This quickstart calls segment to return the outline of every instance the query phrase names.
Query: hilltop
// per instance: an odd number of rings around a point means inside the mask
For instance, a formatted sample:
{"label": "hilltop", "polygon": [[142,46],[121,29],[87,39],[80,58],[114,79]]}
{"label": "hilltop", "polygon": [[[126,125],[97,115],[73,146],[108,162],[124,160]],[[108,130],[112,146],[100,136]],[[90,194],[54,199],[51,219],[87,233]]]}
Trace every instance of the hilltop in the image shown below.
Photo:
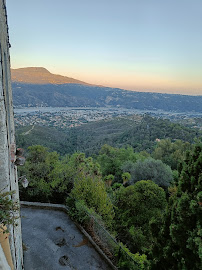
{"label": "hilltop", "polygon": [[33,84],[66,84],[71,83],[76,84],[89,85],[89,84],[79,80],[72,78],[60,75],[53,74],[46,69],[42,67],[26,67],[28,68],[11,69],[11,77],[13,82],[17,82]]}
{"label": "hilltop", "polygon": [[14,107],[35,107],[39,106],[54,107],[104,107],[108,106],[113,107],[117,107],[130,109],[149,110],[159,110],[177,112],[193,112],[202,113],[202,96],[193,96],[173,94],[167,94],[147,92],[140,92],[93,85],[71,78],[59,75],[52,74],[46,69],[42,67],[31,67],[27,68],[11,69]]}

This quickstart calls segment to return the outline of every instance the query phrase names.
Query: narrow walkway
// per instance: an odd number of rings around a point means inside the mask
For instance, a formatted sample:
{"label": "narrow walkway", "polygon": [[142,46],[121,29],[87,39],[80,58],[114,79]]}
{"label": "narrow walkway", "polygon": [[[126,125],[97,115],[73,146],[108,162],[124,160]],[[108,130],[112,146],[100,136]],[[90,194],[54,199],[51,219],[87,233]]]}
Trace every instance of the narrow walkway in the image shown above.
{"label": "narrow walkway", "polygon": [[111,269],[105,262],[78,229],[68,216],[64,212],[51,210],[28,208],[21,208],[22,224],[22,231],[24,250],[24,262],[25,270],[92,270],[109,270]]}

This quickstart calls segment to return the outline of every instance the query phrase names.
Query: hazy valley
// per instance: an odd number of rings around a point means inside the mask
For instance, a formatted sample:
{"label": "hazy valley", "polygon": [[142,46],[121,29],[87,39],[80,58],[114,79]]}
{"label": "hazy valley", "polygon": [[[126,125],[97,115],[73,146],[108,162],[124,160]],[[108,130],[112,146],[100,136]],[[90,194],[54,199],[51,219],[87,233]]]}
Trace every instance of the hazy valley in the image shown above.
{"label": "hazy valley", "polygon": [[[18,108],[25,107],[111,107],[154,111],[161,110],[171,112],[202,113],[202,96],[193,96],[140,92],[131,91],[113,88],[98,86],[88,85],[85,83],[70,78],[52,74],[45,69],[40,68],[36,68],[33,70],[28,68],[21,71],[21,69],[15,71],[12,76],[13,80],[12,86],[13,92],[14,107]],[[36,82],[38,77],[38,82]],[[56,75],[57,81],[55,78]]]}

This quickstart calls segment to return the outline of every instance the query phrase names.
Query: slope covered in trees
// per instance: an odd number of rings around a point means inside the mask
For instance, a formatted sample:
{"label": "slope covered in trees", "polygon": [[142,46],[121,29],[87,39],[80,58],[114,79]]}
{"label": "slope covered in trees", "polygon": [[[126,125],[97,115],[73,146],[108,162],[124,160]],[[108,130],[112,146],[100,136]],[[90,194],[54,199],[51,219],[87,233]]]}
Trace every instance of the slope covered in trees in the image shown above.
{"label": "slope covered in trees", "polygon": [[[147,116],[145,116],[137,121],[129,117],[121,118],[117,118],[110,120],[105,120],[89,123],[79,127],[63,130],[59,130],[55,128],[35,126],[31,132],[27,133],[32,127],[24,127],[17,129],[17,144],[26,149],[29,145],[39,144],[43,145],[63,155],[73,153],[76,151],[84,152],[88,155],[97,154],[102,145],[107,144],[116,147],[120,147],[129,145],[132,146],[135,151],[147,151],[149,154],[153,151],[156,145],[156,139],[170,139],[170,141],[181,140],[189,143],[193,143],[195,138],[202,136],[202,132],[196,129],[185,127],[179,124],[173,123],[168,120],[159,119]],[[157,151],[154,156],[156,157],[163,154]],[[170,145],[166,145],[164,150],[169,149]],[[178,156],[181,154],[176,151],[174,155]],[[182,147],[175,145],[176,149],[181,149]],[[167,158],[165,154],[163,158]],[[174,151],[170,149],[169,151]],[[170,161],[170,166],[172,161]]]}

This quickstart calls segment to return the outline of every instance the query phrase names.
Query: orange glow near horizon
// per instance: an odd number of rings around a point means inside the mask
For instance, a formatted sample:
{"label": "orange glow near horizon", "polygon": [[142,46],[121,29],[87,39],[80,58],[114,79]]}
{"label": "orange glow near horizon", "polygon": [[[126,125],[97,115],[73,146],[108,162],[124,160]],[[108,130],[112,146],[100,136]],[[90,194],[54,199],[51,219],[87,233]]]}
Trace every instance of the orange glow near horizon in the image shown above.
{"label": "orange glow near horizon", "polygon": [[[104,86],[105,87],[119,88],[127,90],[145,92],[152,92],[176,94],[195,95],[202,95],[202,85],[201,80],[190,76],[187,78],[178,78],[175,76],[166,77],[165,74],[158,75],[154,74],[146,74],[139,72],[119,70],[113,70],[107,69],[103,71],[99,69],[89,70],[84,70],[81,68],[68,68],[64,67],[46,66],[47,70],[54,74],[65,76],[80,80],[91,84]],[[17,67],[15,66],[11,67],[16,69],[26,67],[19,65]]]}
{"label": "orange glow near horizon", "polygon": [[137,91],[150,92],[170,93],[175,94],[202,95],[202,83],[198,80],[192,80],[189,78],[186,79],[176,78],[175,79],[171,78],[161,77],[147,74],[129,73],[128,74],[123,72],[122,73],[108,72],[102,72],[102,74],[98,74],[97,72],[85,72],[87,71],[70,72],[60,71],[60,73],[56,73],[64,76],[71,77],[84,81],[91,84],[106,86],[106,87],[119,88],[127,90]]}
{"label": "orange glow near horizon", "polygon": [[23,0],[19,1],[9,0],[7,4],[9,32],[11,47],[10,51],[13,68],[28,67],[44,67],[52,73],[74,78],[92,84],[138,91],[170,93],[196,95],[202,95],[202,50],[201,19],[202,1],[173,0],[169,1],[145,1],[131,0],[126,2],[119,0],[109,1],[105,0],[99,1],[86,0],[81,2],[61,0],[59,5],[55,5],[53,1],[42,0],[29,1]]}

